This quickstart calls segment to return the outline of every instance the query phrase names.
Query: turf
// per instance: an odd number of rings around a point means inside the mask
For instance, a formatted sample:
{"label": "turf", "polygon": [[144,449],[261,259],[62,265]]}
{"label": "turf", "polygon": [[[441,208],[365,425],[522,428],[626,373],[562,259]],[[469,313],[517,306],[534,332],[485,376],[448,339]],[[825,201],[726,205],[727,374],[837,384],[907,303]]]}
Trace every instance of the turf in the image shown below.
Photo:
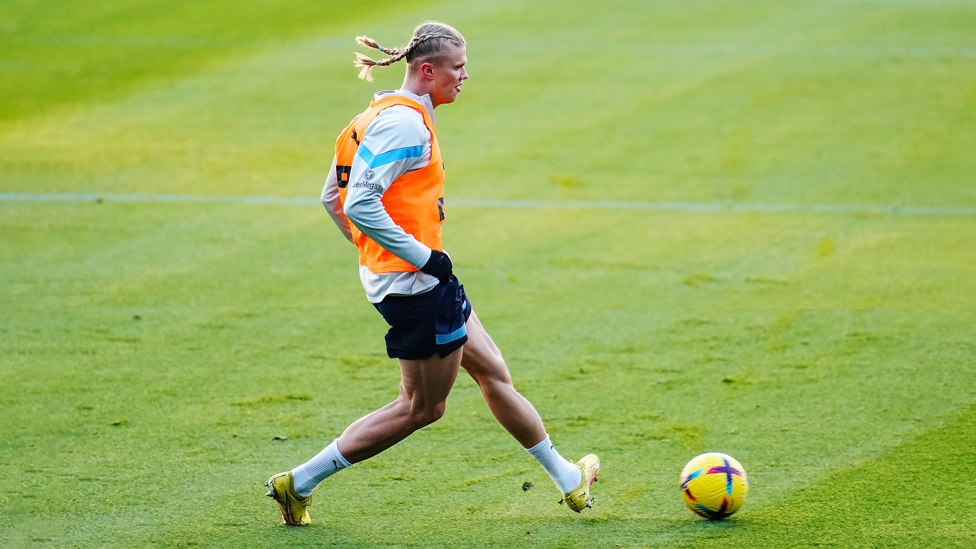
{"label": "turf", "polygon": [[[543,472],[491,418],[472,381],[460,377],[443,419],[380,456],[327,481],[316,497],[309,529],[285,529],[261,485],[268,476],[313,456],[351,421],[395,397],[398,373],[382,348],[383,321],[363,299],[352,249],[319,208],[264,204],[0,203],[0,542],[5,546],[660,546],[971,546],[976,520],[966,510],[976,467],[971,459],[976,401],[976,217],[966,216],[500,209],[450,206],[450,197],[976,207],[973,28],[976,6],[965,2],[625,2],[540,4],[455,2],[420,10],[403,3],[361,11],[296,1],[235,11],[230,3],[186,4],[94,2],[84,15],[55,4],[7,2],[2,51],[3,94],[15,98],[0,111],[0,192],[114,192],[316,196],[328,167],[333,137],[376,89],[396,87],[400,69],[379,70],[375,86],[356,81],[349,50],[356,33],[397,43],[424,17],[448,20],[466,33],[471,75],[457,103],[436,111],[449,179],[446,245],[481,319],[505,353],[518,387],[539,408],[557,445],[572,458],[594,450],[605,460],[595,508],[579,516],[565,510]],[[675,477],[687,460],[703,451],[725,451],[741,461],[751,477],[750,500],[724,524],[703,521],[682,507]],[[70,79],[57,71],[81,66]]]}

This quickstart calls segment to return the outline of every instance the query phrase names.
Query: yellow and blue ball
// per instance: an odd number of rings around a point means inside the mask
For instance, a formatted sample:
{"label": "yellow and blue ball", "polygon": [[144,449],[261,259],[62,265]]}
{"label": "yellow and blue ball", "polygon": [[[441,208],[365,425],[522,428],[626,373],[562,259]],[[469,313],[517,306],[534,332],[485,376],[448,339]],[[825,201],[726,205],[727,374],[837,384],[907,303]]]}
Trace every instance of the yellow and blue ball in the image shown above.
{"label": "yellow and blue ball", "polygon": [[687,507],[697,514],[711,520],[721,520],[735,513],[744,503],[748,495],[749,485],[745,470],[737,460],[725,454],[719,453],[706,453],[693,458],[681,471],[681,496]]}

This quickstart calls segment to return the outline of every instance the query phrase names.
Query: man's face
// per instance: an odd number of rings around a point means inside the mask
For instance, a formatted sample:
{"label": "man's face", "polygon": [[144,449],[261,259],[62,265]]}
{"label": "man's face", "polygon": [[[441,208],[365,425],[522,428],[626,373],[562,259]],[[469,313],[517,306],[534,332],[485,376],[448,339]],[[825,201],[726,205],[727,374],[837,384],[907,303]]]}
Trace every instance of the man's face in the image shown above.
{"label": "man's face", "polygon": [[434,106],[454,102],[464,80],[468,78],[465,66],[467,61],[465,48],[450,44],[445,56],[437,64],[432,66],[433,79],[430,83],[429,87],[431,99]]}

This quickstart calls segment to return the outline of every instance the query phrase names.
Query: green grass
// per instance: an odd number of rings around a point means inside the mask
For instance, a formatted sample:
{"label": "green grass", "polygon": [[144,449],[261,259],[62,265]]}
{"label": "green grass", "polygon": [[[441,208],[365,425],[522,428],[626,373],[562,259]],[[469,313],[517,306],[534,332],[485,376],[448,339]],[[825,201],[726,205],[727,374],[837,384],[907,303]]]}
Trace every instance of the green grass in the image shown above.
{"label": "green grass", "polygon": [[[443,419],[383,454],[327,481],[316,497],[309,529],[286,529],[261,485],[268,476],[312,457],[351,421],[395,397],[399,377],[383,348],[384,323],[362,296],[354,253],[318,207],[217,204],[0,203],[0,545],[7,546],[692,546],[971,546],[976,525],[967,501],[976,473],[971,457],[976,429],[976,218],[969,216],[495,209],[450,206],[450,197],[931,206],[976,206],[973,29],[976,6],[963,2],[624,2],[540,4],[455,2],[424,9],[402,3],[359,8],[297,1],[231,3],[6,3],[0,6],[0,109],[0,192],[114,192],[318,196],[335,135],[377,89],[397,86],[402,68],[378,71],[376,86],[357,81],[349,60],[356,33],[394,44],[425,17],[447,20],[467,35],[471,76],[457,103],[436,111],[448,173],[447,244],[479,316],[504,351],[519,390],[537,405],[559,449],[572,458],[596,450],[605,462],[594,509],[578,516],[565,510],[544,473],[492,419],[471,379],[460,377]],[[683,463],[703,451],[725,451],[741,461],[751,477],[750,500],[724,524],[702,521],[683,507],[675,485]]]}
{"label": "green grass", "polygon": [[416,8],[421,2],[374,2],[363,4],[333,1],[310,2],[302,0],[257,0],[198,2],[182,0],[141,0],[138,4],[117,0],[101,0],[96,2],[9,0],[0,5],[0,72],[4,77],[0,82],[0,125],[80,102],[122,98],[127,93],[172,85],[176,80],[297,41],[315,39],[331,26],[333,32],[370,21],[377,10],[393,14]]}

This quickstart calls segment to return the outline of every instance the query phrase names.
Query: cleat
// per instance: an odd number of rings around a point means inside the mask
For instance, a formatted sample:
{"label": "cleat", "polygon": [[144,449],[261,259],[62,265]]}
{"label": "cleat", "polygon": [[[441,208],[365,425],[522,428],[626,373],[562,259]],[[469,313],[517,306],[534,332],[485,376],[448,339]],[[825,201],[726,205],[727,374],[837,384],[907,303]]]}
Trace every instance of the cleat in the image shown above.
{"label": "cleat", "polygon": [[277,502],[282,514],[284,524],[294,526],[304,526],[311,523],[307,508],[311,505],[311,495],[304,497],[297,494],[294,489],[294,480],[291,471],[272,476],[264,485],[270,487],[266,495]]}
{"label": "cleat", "polygon": [[590,486],[597,481],[600,467],[600,461],[598,457],[592,453],[580,459],[576,466],[581,469],[582,477],[580,485],[573,490],[564,494],[563,500],[569,508],[578,513],[585,508],[592,508],[593,499],[590,494]]}

